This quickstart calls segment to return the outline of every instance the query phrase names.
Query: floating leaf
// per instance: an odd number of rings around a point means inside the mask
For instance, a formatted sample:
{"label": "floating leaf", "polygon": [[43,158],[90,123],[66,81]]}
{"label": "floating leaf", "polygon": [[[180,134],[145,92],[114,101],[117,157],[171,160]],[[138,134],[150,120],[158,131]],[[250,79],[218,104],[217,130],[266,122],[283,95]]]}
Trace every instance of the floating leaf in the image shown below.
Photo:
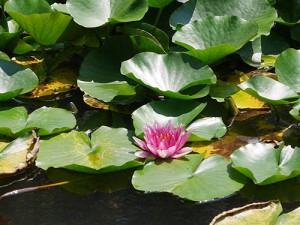
{"label": "floating leaf", "polygon": [[72,20],[71,16],[58,12],[53,11],[50,5],[44,0],[9,0],[5,5],[5,9],[8,14],[23,27],[25,31],[33,37],[39,44],[46,45],[50,45],[56,43],[56,42],[66,29]]}
{"label": "floating leaf", "polygon": [[151,102],[139,108],[133,112],[132,117],[136,135],[143,133],[143,128],[148,125],[152,125],[156,122],[162,125],[166,125],[170,120],[174,124],[174,128],[180,126],[180,124],[187,125],[205,108],[206,104],[204,103],[200,103],[196,101],[188,101],[169,99],[171,100],[167,100],[155,102]]}
{"label": "floating leaf", "polygon": [[286,49],[288,50],[283,51],[277,59],[275,65],[275,70],[278,76],[278,81],[288,86],[294,90],[294,91],[299,93],[300,91],[299,82],[300,84],[300,50],[290,49]]}
{"label": "floating leaf", "polygon": [[[170,20],[170,24],[174,27],[187,24],[199,19],[202,19],[209,16],[236,16],[243,19],[257,23],[259,27],[258,35],[268,35],[277,17],[277,13],[275,9],[271,6],[267,0],[250,0],[246,2],[242,0],[216,0],[212,1],[208,0],[190,0],[178,8],[171,16]],[[233,36],[237,36],[235,33]]]}
{"label": "floating leaf", "polygon": [[37,128],[39,129],[38,134],[40,136],[58,133],[74,128],[76,124],[76,120],[74,116],[71,112],[64,109],[56,108],[52,108],[42,107],[32,112],[28,117],[26,124],[26,128]]}
{"label": "floating leaf", "polygon": [[219,138],[225,135],[225,134],[227,130],[225,125],[220,117],[209,117],[205,118],[199,119],[192,123],[187,127],[187,131],[188,131],[192,132],[191,137],[190,135],[189,141],[211,140],[213,138]]}
{"label": "floating leaf", "polygon": [[123,30],[124,34],[130,35],[131,40],[133,44],[133,46],[136,52],[147,52],[147,51],[159,53],[167,53],[169,50],[169,39],[167,34],[161,30],[152,25],[145,23],[140,23],[136,22],[138,23],[133,23],[127,24],[122,27],[122,32]]}
{"label": "floating leaf", "polygon": [[99,50],[95,50],[90,53],[85,58],[81,66],[78,79],[78,85],[80,89],[90,96],[97,99],[101,100],[105,102],[112,102],[110,101],[120,102],[135,101],[134,97],[139,89],[135,86],[128,84],[120,73],[119,69],[120,63],[114,56],[108,55],[103,51]]}
{"label": "floating leaf", "polygon": [[229,166],[229,162],[219,156],[211,157],[203,161],[203,156],[198,154],[193,154],[185,157],[186,158],[167,161],[153,161],[147,164],[141,169],[135,171],[132,180],[133,185],[136,189],[146,191],[160,191],[169,192],[179,196],[179,197],[195,201],[201,201],[210,200],[230,195],[244,186],[245,178],[238,173]]}
{"label": "floating leaf", "polygon": [[211,64],[228,55],[235,52],[248,42],[252,38],[257,34],[258,27],[256,23],[245,20],[235,16],[216,16],[197,20],[180,28],[174,35],[172,39],[173,42],[189,50],[187,54],[191,55],[208,64]]}
{"label": "floating leaf", "polygon": [[114,23],[126,22],[135,21],[142,19],[148,8],[146,0],[128,0],[125,2],[122,0],[95,0],[85,1],[71,0],[67,0],[66,4],[68,12],[71,14],[75,21],[77,23],[85,27],[98,27],[103,25],[109,22]]}
{"label": "floating leaf", "polygon": [[35,157],[38,149],[36,145],[35,147],[36,140],[33,135],[29,134],[26,134],[25,136],[17,138],[14,141],[0,149],[0,174],[3,175],[12,174],[17,172],[17,171],[25,169],[27,166],[31,164]]}
{"label": "floating leaf", "polygon": [[[2,32],[1,31],[1,22],[0,25],[0,50],[5,50],[6,47],[8,47],[8,45],[12,45],[12,41],[19,37],[22,31],[22,30],[18,24],[13,20],[8,20],[7,22],[8,28],[6,31]],[[5,18],[5,16],[0,14],[1,19],[2,17]]]}
{"label": "floating leaf", "polygon": [[210,225],[237,225],[244,224],[242,225],[265,224],[275,224],[276,220],[282,211],[282,207],[279,201],[271,201],[269,202],[257,203],[253,203],[242,207],[231,209],[233,210],[226,211],[220,214],[214,218]]}
{"label": "floating leaf", "polygon": [[279,216],[275,224],[276,225],[287,225],[285,224],[292,225],[297,225],[299,223],[300,219],[300,207],[299,207],[294,210],[288,213],[285,213]]}
{"label": "floating leaf", "polygon": [[271,104],[287,104],[293,102],[299,98],[298,94],[289,87],[271,78],[264,76],[257,75],[246,81],[238,85],[243,91],[267,102]]}
{"label": "floating leaf", "polygon": [[121,73],[143,85],[159,93],[172,98],[187,99],[200,98],[206,96],[209,91],[209,85],[216,82],[216,76],[210,68],[199,61],[191,57],[178,53],[171,53],[167,55],[163,55],[149,52],[143,52],[122,63],[121,68]]}
{"label": "floating leaf", "polygon": [[295,177],[300,175],[300,148],[293,148],[290,146],[285,146],[282,144],[276,149],[274,144],[267,144],[257,143],[255,144],[249,144],[236,150],[230,157],[233,163],[233,167],[251,179],[257,184],[262,185],[274,183]]}
{"label": "floating leaf", "polygon": [[0,134],[8,136],[12,136],[17,133],[24,129],[27,119],[27,110],[23,107],[15,107],[13,108],[8,108],[0,109]]}
{"label": "floating leaf", "polygon": [[0,59],[0,101],[5,101],[17,96],[17,95],[26,93],[30,91],[35,87],[38,85],[38,79],[34,72],[28,68],[26,68],[15,63],[8,61]]}
{"label": "floating leaf", "polygon": [[66,168],[72,170],[92,173],[107,172],[135,167],[142,164],[141,162],[137,161],[134,152],[139,149],[128,139],[131,135],[125,128],[111,128],[102,126],[92,134],[91,141],[89,138],[84,132],[79,132],[73,131],[69,133],[64,133],[48,140],[42,140],[39,153],[36,164],[39,167],[43,169],[47,169],[51,167],[58,168]]}

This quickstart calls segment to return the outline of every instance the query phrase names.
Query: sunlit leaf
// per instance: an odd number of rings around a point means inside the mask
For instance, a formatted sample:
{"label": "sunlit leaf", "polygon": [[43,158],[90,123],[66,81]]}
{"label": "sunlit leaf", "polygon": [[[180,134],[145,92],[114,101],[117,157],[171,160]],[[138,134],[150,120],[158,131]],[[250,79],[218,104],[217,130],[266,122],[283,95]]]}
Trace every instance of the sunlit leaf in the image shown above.
{"label": "sunlit leaf", "polygon": [[[243,19],[257,23],[259,27],[258,34],[268,35],[277,17],[277,13],[275,9],[271,6],[267,0],[251,0],[247,1],[239,0],[216,0],[212,1],[208,0],[190,0],[178,8],[172,15],[170,19],[170,24],[174,27],[191,23],[196,20],[204,18],[210,16],[236,16]],[[236,37],[236,34],[232,35]]]}
{"label": "sunlit leaf", "polygon": [[160,124],[165,125],[171,120],[175,127],[181,126],[179,124],[187,125],[205,108],[206,104],[204,103],[200,103],[196,101],[191,101],[175,100],[171,99],[169,100],[159,101],[155,102],[151,102],[139,108],[133,112],[132,117],[136,135],[143,133],[143,128],[149,125],[153,125],[156,121]]}
{"label": "sunlit leaf", "polygon": [[36,75],[33,71],[29,69],[12,62],[0,59],[0,101],[10,100],[8,99],[15,97],[20,94],[26,93],[30,91],[35,87],[36,87],[38,83],[38,79]]}
{"label": "sunlit leaf", "polygon": [[0,134],[6,135],[8,136],[12,136],[17,133],[24,129],[27,119],[27,110],[23,107],[16,107],[12,108],[6,108],[0,109]]}
{"label": "sunlit leaf", "polygon": [[287,225],[285,224],[292,225],[297,225],[299,223],[300,217],[300,206],[292,211],[287,213],[285,213],[279,216],[275,224],[276,225]]}
{"label": "sunlit leaf", "polygon": [[299,93],[300,91],[299,82],[300,84],[300,51],[298,50],[292,49],[288,49],[281,53],[281,54],[277,59],[275,65],[275,70],[278,76],[278,81],[288,86],[294,90],[294,91]]}
{"label": "sunlit leaf", "polygon": [[51,167],[58,168],[66,168],[72,170],[91,173],[108,172],[110,171],[121,170],[141,165],[142,163],[136,160],[134,153],[138,148],[129,140],[130,134],[125,128],[111,128],[102,126],[92,134],[91,140],[84,132],[78,132],[74,131],[69,133],[64,133],[48,140],[42,140],[39,153],[36,164],[39,167],[43,169],[47,169]]}
{"label": "sunlit leaf", "polygon": [[282,211],[282,207],[279,201],[271,201],[270,202],[254,203],[241,207],[232,209],[233,210],[226,211],[220,214],[214,218],[210,225],[225,225],[229,224],[234,225],[238,225],[242,224],[244,225],[265,224],[275,224],[278,217]]}
{"label": "sunlit leaf", "polygon": [[172,53],[164,55],[148,52],[143,52],[122,63],[121,68],[121,73],[143,85],[159,93],[172,98],[187,99],[200,98],[206,96],[209,90],[209,84],[212,84],[216,82],[216,77],[212,70],[207,66],[191,57],[178,53]]}
{"label": "sunlit leaf", "polygon": [[213,138],[219,138],[225,135],[225,134],[227,130],[225,125],[220,117],[209,117],[205,118],[199,119],[192,123],[187,127],[187,131],[188,131],[192,132],[191,137],[190,135],[189,141],[211,140]]}
{"label": "sunlit leaf", "polygon": [[283,144],[276,149],[274,144],[267,144],[257,143],[255,144],[249,144],[236,150],[230,157],[233,163],[233,167],[235,168],[251,179],[252,179],[254,183],[262,185],[273,183],[292,178],[300,175],[300,149],[296,147],[295,149],[290,146],[284,146]]}
{"label": "sunlit leaf", "polygon": [[12,142],[4,147],[0,148],[0,173],[1,175],[10,174],[16,173],[18,171],[24,169],[29,165],[31,164],[35,157],[37,152],[37,147],[34,147],[36,140],[31,134],[28,134],[24,136],[16,139]]}
{"label": "sunlit leaf", "polygon": [[217,16],[213,17],[209,17],[197,20],[178,29],[178,31],[173,35],[172,41],[177,44],[188,49],[187,53],[197,58],[206,63],[211,64],[228,55],[235,52],[248,42],[252,38],[257,34],[258,27],[256,23],[244,20],[234,16]]}
{"label": "sunlit leaf", "polygon": [[142,19],[148,8],[146,0],[129,0],[125,2],[121,0],[92,0],[88,1],[80,0],[67,0],[66,4],[68,12],[74,17],[75,22],[85,27],[96,27],[101,26],[109,22],[114,23],[126,22],[135,21]]}
{"label": "sunlit leaf", "polygon": [[154,161],[147,164],[141,169],[135,171],[132,180],[134,187],[139,190],[155,192],[153,191],[169,192],[179,196],[182,198],[197,201],[203,201],[226,196],[231,194],[240,189],[244,184],[245,178],[238,173],[229,166],[229,162],[220,156],[212,157],[203,161],[203,156],[198,154],[191,154],[182,159],[178,159],[167,161]]}
{"label": "sunlit leaf", "polygon": [[49,4],[44,0],[9,0],[5,5],[5,9],[8,14],[23,27],[25,31],[29,34],[39,43],[43,45],[50,45],[56,43],[56,42],[65,30],[73,18],[60,12],[56,12],[52,10]]}
{"label": "sunlit leaf", "polygon": [[39,129],[38,134],[40,136],[58,133],[74,128],[76,124],[76,120],[74,116],[71,112],[64,109],[56,108],[52,108],[42,107],[32,112],[28,117],[26,124],[26,128],[37,128]]}
{"label": "sunlit leaf", "polygon": [[267,102],[271,104],[286,104],[291,103],[298,99],[299,97],[297,93],[292,89],[290,87],[283,84],[271,78],[264,76],[257,75],[246,81],[238,85],[243,91]]}

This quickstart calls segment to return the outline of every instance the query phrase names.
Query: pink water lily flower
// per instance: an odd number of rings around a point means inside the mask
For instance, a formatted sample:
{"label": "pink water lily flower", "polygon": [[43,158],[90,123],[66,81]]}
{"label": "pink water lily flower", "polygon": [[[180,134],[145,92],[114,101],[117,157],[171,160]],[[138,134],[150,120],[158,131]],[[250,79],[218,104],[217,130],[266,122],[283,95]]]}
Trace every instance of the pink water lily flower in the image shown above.
{"label": "pink water lily flower", "polygon": [[150,157],[159,158],[178,158],[183,156],[191,152],[193,150],[189,147],[183,147],[188,139],[191,133],[185,131],[184,127],[181,124],[178,128],[174,128],[174,127],[171,121],[169,121],[166,126],[162,126],[158,123],[155,123],[154,126],[148,126],[143,129],[144,133],[144,137],[145,141],[138,139],[140,138],[133,137],[135,142],[143,151],[137,151],[135,155],[141,158],[146,158]]}

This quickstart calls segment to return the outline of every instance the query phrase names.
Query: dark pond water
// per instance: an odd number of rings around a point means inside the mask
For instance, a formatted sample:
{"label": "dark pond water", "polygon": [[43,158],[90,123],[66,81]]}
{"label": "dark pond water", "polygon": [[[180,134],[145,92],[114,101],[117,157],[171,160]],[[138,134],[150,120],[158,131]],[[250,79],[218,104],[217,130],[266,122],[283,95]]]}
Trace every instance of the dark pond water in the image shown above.
{"label": "dark pond water", "polygon": [[[193,225],[205,225],[210,223],[214,216],[226,210],[245,205],[249,203],[261,200],[268,200],[257,197],[255,199],[243,197],[239,194],[216,201],[204,203],[195,203],[181,200],[175,196],[165,193],[143,193],[130,188],[111,193],[96,192],[88,195],[80,195],[69,192],[60,187],[52,188],[34,191],[11,196],[0,200],[0,225],[50,225],[109,225],[122,224],[135,225],[139,224],[144,225],[172,225],[176,224]],[[25,187],[43,185],[49,183],[47,176],[41,171],[33,179],[25,180],[0,188],[0,194],[17,189]],[[300,206],[300,200],[288,203],[282,203],[284,210],[289,211]],[[293,191],[288,191],[282,198],[295,198]],[[250,188],[245,191],[251,193]],[[268,195],[267,198],[272,198]],[[269,193],[273,191],[266,191]]]}

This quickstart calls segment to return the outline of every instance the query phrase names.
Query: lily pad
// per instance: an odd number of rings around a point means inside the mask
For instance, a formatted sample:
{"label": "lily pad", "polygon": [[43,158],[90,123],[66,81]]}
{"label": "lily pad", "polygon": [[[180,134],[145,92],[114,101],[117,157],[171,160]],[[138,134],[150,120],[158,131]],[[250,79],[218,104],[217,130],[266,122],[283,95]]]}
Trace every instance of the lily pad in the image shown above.
{"label": "lily pad", "polygon": [[208,0],[190,0],[181,6],[171,15],[170,20],[170,24],[174,27],[178,27],[209,16],[236,16],[243,19],[257,23],[259,27],[258,31],[258,35],[268,35],[277,17],[277,13],[275,9],[271,6],[267,0],[251,0],[247,1],[239,0],[216,0],[212,1]]}
{"label": "lily pad", "polygon": [[241,207],[237,208],[224,212],[220,214],[214,218],[210,225],[228,225],[226,224],[234,225],[238,225],[242,224],[244,225],[265,224],[275,224],[276,220],[282,211],[282,207],[279,201],[272,201],[268,202],[254,203]]}
{"label": "lily pad", "polygon": [[299,223],[300,219],[300,207],[299,207],[294,210],[288,213],[285,213],[279,216],[275,224],[276,225],[287,225],[285,224],[292,225],[297,225]]}
{"label": "lily pad", "polygon": [[13,108],[4,108],[0,109],[0,134],[8,136],[12,136],[17,133],[24,129],[27,119],[28,115],[27,114],[27,110],[23,107],[15,107]]}
{"label": "lily pad", "polygon": [[66,4],[68,12],[72,15],[76,23],[85,27],[98,27],[103,25],[109,22],[114,23],[126,22],[135,21],[142,19],[148,9],[147,0],[127,0],[126,2],[122,0],[93,0],[87,1],[79,0],[67,0]]}
{"label": "lily pad", "polygon": [[[2,32],[0,27],[0,50],[4,50],[9,44],[13,44],[11,42],[17,38],[18,37],[19,37],[22,32],[22,30],[18,24],[13,20],[9,20],[4,22],[7,23],[7,29],[3,31]],[[4,15],[2,15],[0,16],[5,18]]]}
{"label": "lily pad", "polygon": [[17,138],[14,141],[0,149],[0,174],[2,175],[6,175],[16,173],[16,172],[24,169],[33,162],[34,159],[37,153],[38,148],[35,146],[36,140],[33,135],[29,134],[26,134],[25,136]]}
{"label": "lily pad", "polygon": [[288,104],[296,101],[299,97],[297,93],[292,89],[290,87],[283,84],[271,78],[264,76],[257,75],[246,81],[238,85],[239,89],[240,88],[247,93],[252,95],[268,103],[273,104]]}
{"label": "lily pad", "polygon": [[148,5],[151,7],[159,8],[163,8],[172,2],[174,1],[172,0],[148,0]]}
{"label": "lily pad", "polygon": [[119,69],[120,67],[120,61],[114,57],[114,58],[110,55],[101,50],[95,50],[88,54],[85,58],[81,66],[77,83],[80,89],[90,96],[97,99],[101,100],[105,102],[119,102],[123,103],[133,101],[136,95],[136,92],[139,90],[137,86],[130,85],[124,78],[120,73]]}
{"label": "lily pad", "polygon": [[280,54],[276,61],[275,66],[275,70],[278,76],[278,81],[288,86],[294,90],[294,91],[299,93],[300,91],[300,85],[299,87],[300,79],[300,50],[291,49],[287,49]]}
{"label": "lily pad", "polygon": [[188,131],[192,132],[191,137],[190,135],[189,141],[197,141],[210,140],[213,138],[219,138],[223,136],[224,136],[227,131],[226,125],[223,123],[222,118],[218,117],[208,117],[206,118],[198,119],[192,123],[187,127],[187,131]]}
{"label": "lily pad", "polygon": [[212,70],[206,65],[192,57],[178,53],[172,53],[164,55],[148,52],[143,52],[126,61],[123,62],[121,66],[121,73],[141,84],[167,97],[183,99],[191,99],[205,97],[209,92],[209,85],[215,83],[216,83],[216,77]]}
{"label": "lily pad", "polygon": [[247,21],[235,16],[217,16],[213,17],[208,17],[197,20],[180,28],[174,35],[172,39],[173,42],[189,50],[187,54],[191,55],[208,64],[213,63],[222,58],[238,50],[257,34],[258,28],[257,24],[255,22]]}
{"label": "lily pad", "polygon": [[282,144],[276,149],[274,144],[269,144],[257,143],[255,144],[249,144],[238,149],[234,151],[230,157],[233,163],[233,167],[251,179],[252,179],[255,184],[264,185],[274,183],[292,178],[300,175],[300,147],[293,148],[290,146],[285,146]]}
{"label": "lily pad", "polygon": [[203,161],[203,155],[197,154],[193,154],[185,157],[185,158],[168,161],[153,161],[147,164],[142,168],[135,171],[132,180],[133,185],[136,189],[144,191],[151,191],[170,192],[182,198],[194,201],[205,201],[226,196],[231,194],[243,187],[246,178],[240,174],[229,166],[230,162],[219,156],[211,157]]}
{"label": "lily pad", "polygon": [[92,134],[91,140],[84,132],[73,131],[69,133],[64,133],[48,140],[42,140],[39,153],[37,159],[36,165],[45,170],[51,167],[58,168],[66,168],[72,170],[83,172],[94,173],[107,172],[119,170],[123,170],[128,168],[135,167],[142,164],[142,163],[136,160],[135,151],[139,149],[128,139],[132,136],[125,128],[111,128],[102,126]]}
{"label": "lily pad", "polygon": [[143,128],[149,125],[154,125],[157,121],[159,124],[166,125],[170,120],[174,125],[174,127],[178,127],[182,124],[187,125],[205,108],[206,104],[191,100],[189,101],[170,99],[168,100],[153,102],[151,102],[139,108],[133,112],[132,117],[136,135],[139,135],[143,133]]}
{"label": "lily pad", "polygon": [[56,42],[66,29],[72,20],[71,16],[53,10],[49,4],[44,0],[11,0],[5,3],[5,11],[16,21],[23,27],[25,31],[33,37],[39,44],[46,45],[50,45],[56,43]]}
{"label": "lily pad", "polygon": [[12,62],[0,59],[0,101],[5,101],[15,97],[19,95],[19,94],[23,94],[28,92],[35,88],[38,84],[38,79],[36,75],[31,69],[27,68],[24,67]]}
{"label": "lily pad", "polygon": [[38,128],[39,130],[37,135],[42,136],[52,134],[59,133],[63,131],[69,130],[75,127],[76,123],[76,119],[72,113],[71,112],[64,109],[56,108],[52,108],[42,107],[32,112],[28,117],[25,128],[31,128],[29,129]]}

